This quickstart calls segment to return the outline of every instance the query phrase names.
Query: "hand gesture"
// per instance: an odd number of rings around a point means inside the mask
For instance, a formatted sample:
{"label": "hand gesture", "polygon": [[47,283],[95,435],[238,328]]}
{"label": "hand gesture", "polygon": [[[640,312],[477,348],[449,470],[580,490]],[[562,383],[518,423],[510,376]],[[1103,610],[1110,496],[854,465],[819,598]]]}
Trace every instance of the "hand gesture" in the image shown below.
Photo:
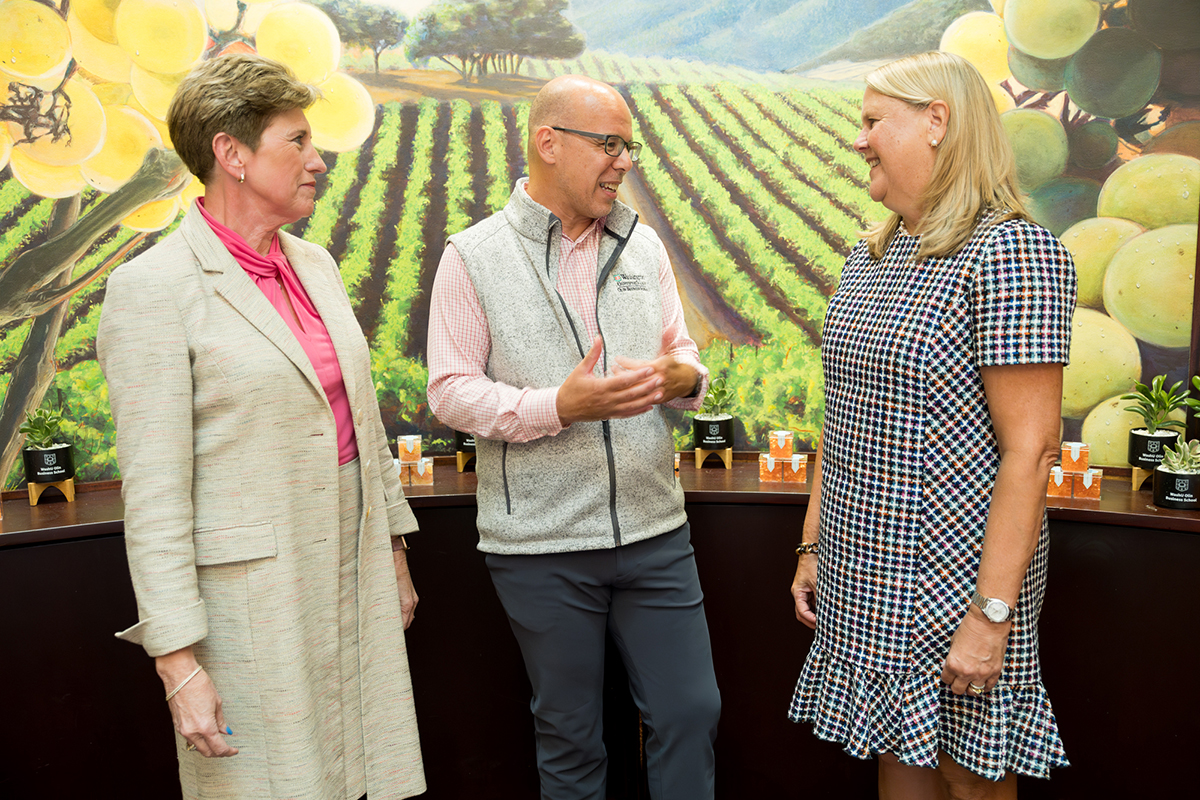
{"label": "hand gesture", "polygon": [[598,378],[593,372],[602,350],[602,340],[596,337],[589,352],[558,389],[557,398],[557,410],[563,426],[578,422],[631,417],[646,412],[663,399],[663,379],[649,365],[625,370],[613,375]]}

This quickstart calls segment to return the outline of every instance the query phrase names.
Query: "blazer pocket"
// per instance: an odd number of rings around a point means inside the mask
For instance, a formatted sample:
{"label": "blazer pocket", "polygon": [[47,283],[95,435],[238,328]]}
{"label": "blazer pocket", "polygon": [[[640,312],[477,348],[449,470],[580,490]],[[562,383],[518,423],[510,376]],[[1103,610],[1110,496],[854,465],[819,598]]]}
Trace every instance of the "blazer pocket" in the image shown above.
{"label": "blazer pocket", "polygon": [[277,543],[272,523],[267,522],[258,524],[202,529],[197,529],[192,533],[195,552],[195,562],[197,566],[209,566],[267,558],[274,558],[277,554]]}

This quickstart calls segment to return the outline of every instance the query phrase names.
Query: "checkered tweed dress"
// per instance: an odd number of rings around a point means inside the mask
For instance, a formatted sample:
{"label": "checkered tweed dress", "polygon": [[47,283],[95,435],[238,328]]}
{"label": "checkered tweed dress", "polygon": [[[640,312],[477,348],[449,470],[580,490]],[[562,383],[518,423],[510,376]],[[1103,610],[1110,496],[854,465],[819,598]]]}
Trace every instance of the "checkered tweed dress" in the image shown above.
{"label": "checkered tweed dress", "polygon": [[981,698],[955,695],[939,681],[951,637],[966,612],[976,576],[999,455],[979,368],[992,365],[1067,362],[1076,280],[1069,254],[1048,231],[1022,220],[991,225],[988,217],[956,256],[913,262],[919,240],[900,229],[881,260],[872,260],[863,241],[852,250],[826,316],[823,361],[827,404],[824,428],[816,637],[798,683],[789,714],[793,722],[812,721],[817,736],[845,744],[846,753],[862,758],[888,751],[910,766],[935,767],[939,748],[973,772],[998,781],[1007,771],[1039,777],[1068,764],[1040,675],[1036,627],[1046,580],[1048,537],[1045,523],[1020,596],[999,685]]}

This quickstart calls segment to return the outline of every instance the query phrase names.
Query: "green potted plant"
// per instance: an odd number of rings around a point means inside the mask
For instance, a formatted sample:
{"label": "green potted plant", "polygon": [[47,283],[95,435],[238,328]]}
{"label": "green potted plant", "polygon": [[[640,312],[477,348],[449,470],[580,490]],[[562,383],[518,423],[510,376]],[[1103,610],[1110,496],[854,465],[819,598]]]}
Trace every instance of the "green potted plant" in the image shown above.
{"label": "green potted plant", "polygon": [[61,433],[62,413],[56,410],[40,408],[26,414],[26,421],[20,425],[19,432],[26,436],[22,452],[22,458],[27,481],[33,483],[49,483],[74,478],[73,448],[70,443],[64,441]]}
{"label": "green potted plant", "polygon": [[1162,462],[1154,471],[1154,501],[1156,505],[1169,508],[1184,509],[1193,509],[1200,508],[1200,440],[1192,440],[1188,442],[1180,440],[1175,447],[1166,449]]}
{"label": "green potted plant", "polygon": [[1170,418],[1171,414],[1188,404],[1187,392],[1181,389],[1183,382],[1177,382],[1169,388],[1165,388],[1165,375],[1157,375],[1148,385],[1135,381],[1133,392],[1120,396],[1124,400],[1132,400],[1134,404],[1124,409],[1141,415],[1145,423],[1145,427],[1131,430],[1129,436],[1128,460],[1132,466],[1152,471],[1162,462],[1166,449],[1175,444],[1185,426],[1183,421]]}
{"label": "green potted plant", "polygon": [[726,411],[726,406],[730,398],[725,377],[719,377],[712,380],[700,410],[693,419],[693,431],[695,447],[704,450],[721,450],[732,448],[734,439],[733,416]]}

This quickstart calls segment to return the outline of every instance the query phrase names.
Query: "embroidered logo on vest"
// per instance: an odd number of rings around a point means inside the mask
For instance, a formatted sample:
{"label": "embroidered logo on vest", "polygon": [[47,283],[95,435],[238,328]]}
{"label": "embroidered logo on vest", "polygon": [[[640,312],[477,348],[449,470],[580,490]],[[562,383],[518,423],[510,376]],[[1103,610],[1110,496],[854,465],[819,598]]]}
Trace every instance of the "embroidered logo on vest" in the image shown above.
{"label": "embroidered logo on vest", "polygon": [[618,292],[639,291],[648,291],[645,276],[640,274],[617,274],[614,276]]}

